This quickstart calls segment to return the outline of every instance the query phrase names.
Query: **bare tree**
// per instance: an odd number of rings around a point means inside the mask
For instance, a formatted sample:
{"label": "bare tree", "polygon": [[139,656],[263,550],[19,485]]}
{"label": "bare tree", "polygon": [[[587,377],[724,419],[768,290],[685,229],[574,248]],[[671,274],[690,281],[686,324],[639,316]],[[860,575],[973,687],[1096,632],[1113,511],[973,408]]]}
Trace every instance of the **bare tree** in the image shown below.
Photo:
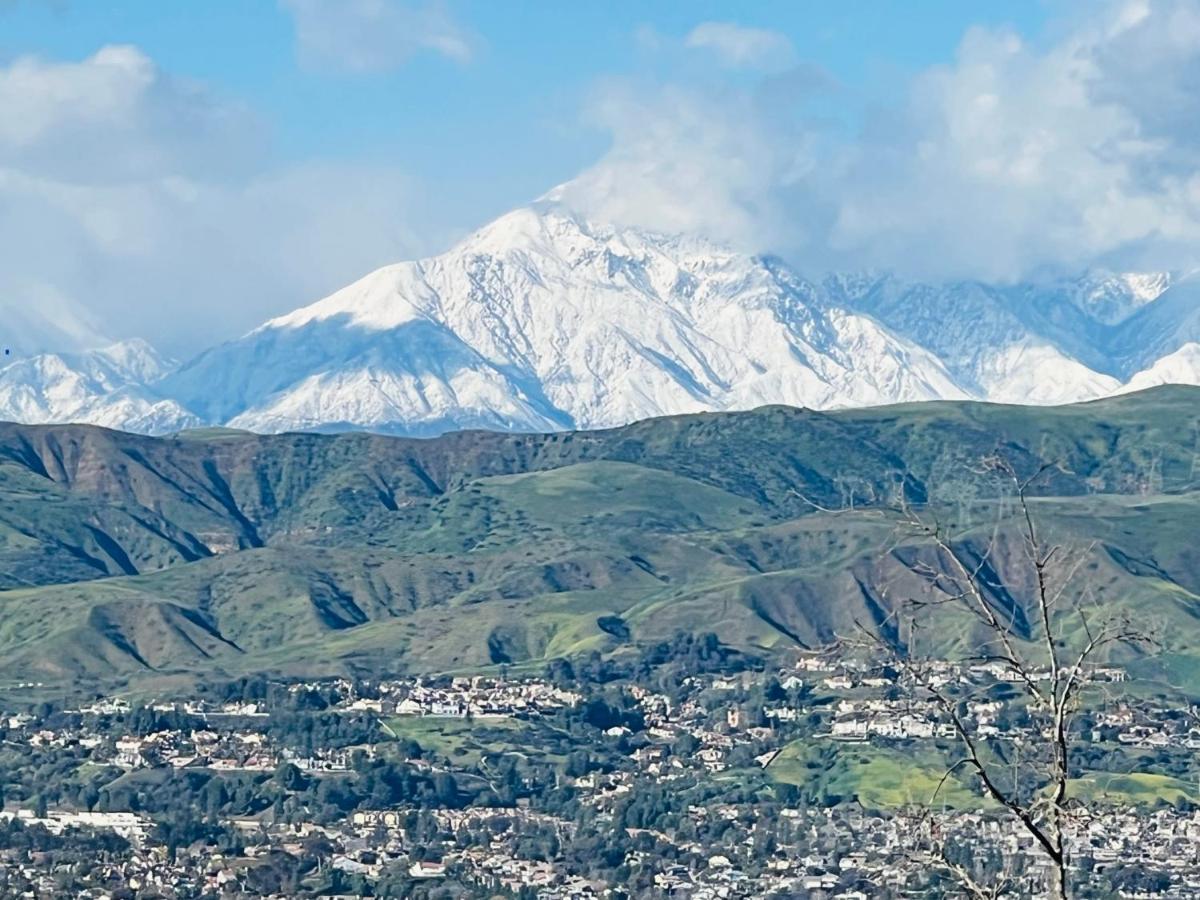
{"label": "bare tree", "polygon": [[[931,813],[945,784],[955,775],[972,772],[984,793],[1031,838],[1048,863],[1047,896],[1064,899],[1071,895],[1069,825],[1077,803],[1069,793],[1073,749],[1079,738],[1074,726],[1085,692],[1095,685],[1095,667],[1116,645],[1146,642],[1148,636],[1119,612],[1103,612],[1077,576],[1093,555],[1093,547],[1071,550],[1043,539],[1030,491],[1049,466],[1023,478],[1003,457],[983,460],[982,470],[1005,488],[990,535],[969,539],[941,523],[933,506],[896,508],[902,536],[892,547],[920,548],[926,555],[908,559],[908,572],[917,574],[926,589],[914,591],[911,577],[891,605],[893,622],[866,630],[877,648],[890,653],[911,684],[931,700],[952,726],[960,755],[946,771],[926,812]],[[974,639],[956,662],[987,667],[999,674],[999,681],[976,685],[941,677],[946,661],[926,652],[924,644],[946,644],[932,639],[932,632],[952,621],[969,624]],[[1023,715],[1028,742],[1002,729],[983,729],[971,712],[970,702],[1000,694]],[[947,856],[945,844],[936,841],[938,862],[971,896],[993,898],[1009,895],[1017,886],[1003,877],[986,883]],[[1007,553],[1002,566],[997,555]]]}

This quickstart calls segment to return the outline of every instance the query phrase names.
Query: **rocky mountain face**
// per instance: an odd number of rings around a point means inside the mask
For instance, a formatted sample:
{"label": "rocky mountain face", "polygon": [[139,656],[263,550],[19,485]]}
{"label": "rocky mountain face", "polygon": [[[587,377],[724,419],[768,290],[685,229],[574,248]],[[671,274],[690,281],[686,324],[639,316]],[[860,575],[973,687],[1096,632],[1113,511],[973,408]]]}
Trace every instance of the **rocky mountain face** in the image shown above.
{"label": "rocky mountain face", "polygon": [[157,434],[208,423],[263,431],[363,429],[424,436],[462,428],[537,431],[610,427],[654,416],[783,404],[822,409],[938,399],[976,399],[1035,404],[1071,403],[1168,382],[1200,383],[1200,280],[1167,276],[1091,273],[1080,279],[1033,285],[911,284],[887,275],[839,274],[810,282],[779,259],[738,253],[695,236],[662,235],[588,222],[553,200],[545,200],[500,217],[440,256],[386,267],[331,295],[173,368],[143,343],[14,357],[0,372],[0,417],[27,422],[83,421]]}

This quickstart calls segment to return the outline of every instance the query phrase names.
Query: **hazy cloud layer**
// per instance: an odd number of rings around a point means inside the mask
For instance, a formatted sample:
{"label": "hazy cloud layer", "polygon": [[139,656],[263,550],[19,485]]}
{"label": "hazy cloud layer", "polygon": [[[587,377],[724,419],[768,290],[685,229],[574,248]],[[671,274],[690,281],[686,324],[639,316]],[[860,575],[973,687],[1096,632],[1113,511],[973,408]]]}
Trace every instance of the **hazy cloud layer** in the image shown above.
{"label": "hazy cloud layer", "polygon": [[952,63],[920,73],[899,108],[864,110],[852,136],[811,113],[807,92],[780,90],[777,77],[750,88],[716,90],[680,84],[606,85],[591,108],[591,120],[612,131],[613,147],[608,156],[581,177],[567,194],[575,204],[594,213],[654,227],[702,230],[752,249],[781,251],[810,267],[889,267],[919,275],[1012,279],[1047,269],[1072,269],[1094,264],[1191,267],[1200,234],[1200,7],[1188,2],[1138,0],[1102,6],[1049,47],[1031,46],[1009,30],[974,29],[964,37]]}
{"label": "hazy cloud layer", "polygon": [[[1009,278],[1102,265],[1137,269],[1194,267],[1200,232],[1200,6],[1181,0],[1130,0],[1096,8],[1049,44],[1031,44],[1009,31],[979,28],[965,35],[952,62],[920,73],[886,109],[853,97],[816,68],[793,62],[793,49],[777,36],[724,23],[704,23],[658,47],[674,77],[600,82],[586,108],[585,121],[611,135],[611,151],[562,190],[563,199],[595,216],[670,231],[698,230],[751,251],[781,252],[807,270],[878,267],[923,277]],[[448,231],[428,188],[392,166],[355,163],[272,165],[267,125],[242,103],[166,72],[136,47],[109,46],[78,62],[20,57],[0,67],[0,308],[50,310],[56,319],[86,321],[113,336],[140,334],[183,354],[325,294],[379,265],[443,249]],[[471,48],[438,6],[288,0],[301,38],[326,15],[327,33],[363,55],[336,64],[362,71],[394,66],[424,47],[464,60]],[[425,26],[377,45],[352,39],[379,10]],[[697,77],[697,54],[714,55],[737,72],[707,66]]]}
{"label": "hazy cloud layer", "polygon": [[208,174],[225,174],[245,165],[259,138],[257,123],[250,112],[229,101],[216,102],[200,86],[167,76],[135,46],[108,45],[81,62],[50,62],[34,57],[18,58],[0,72],[0,163],[29,172],[76,181],[99,182],[173,174],[181,167]]}
{"label": "hazy cloud layer", "polygon": [[603,87],[589,111],[590,122],[612,132],[613,148],[605,158],[560,189],[563,201],[599,219],[637,225],[665,232],[701,231],[715,239],[747,247],[766,248],[798,225],[783,201],[784,195],[809,178],[818,155],[802,133],[784,127],[734,90],[717,96],[671,85],[650,92],[639,86],[616,83]]}
{"label": "hazy cloud layer", "polygon": [[0,268],[0,308],[43,309],[64,320],[79,306],[91,310],[90,328],[116,338],[138,333],[181,353],[253,326],[264,316],[289,309],[387,262],[430,249],[396,223],[409,221],[414,186],[399,172],[384,168],[312,165],[273,169],[264,164],[261,126],[250,112],[193,84],[173,79],[134,47],[106,47],[81,62],[53,62],[27,56],[0,69],[0,240],[6,264]]}
{"label": "hazy cloud layer", "polygon": [[685,38],[685,45],[689,48],[709,51],[723,64],[732,68],[771,69],[796,62],[795,50],[790,40],[784,35],[771,30],[747,27],[727,22],[705,22],[696,26]]}
{"label": "hazy cloud layer", "polygon": [[281,6],[294,17],[299,56],[306,64],[361,73],[384,72],[397,68],[419,52],[432,52],[461,63],[469,61],[474,53],[474,41],[439,2],[411,3],[404,0],[281,0]]}

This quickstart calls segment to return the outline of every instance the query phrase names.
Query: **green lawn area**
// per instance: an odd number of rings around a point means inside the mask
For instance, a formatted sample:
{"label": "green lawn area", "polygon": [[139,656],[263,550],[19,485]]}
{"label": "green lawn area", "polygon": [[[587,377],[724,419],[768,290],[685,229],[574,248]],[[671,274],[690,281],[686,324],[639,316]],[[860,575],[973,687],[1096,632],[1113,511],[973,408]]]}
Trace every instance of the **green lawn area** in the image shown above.
{"label": "green lawn area", "polygon": [[1195,782],[1165,775],[1149,773],[1131,773],[1127,774],[1094,772],[1073,781],[1070,789],[1071,795],[1088,801],[1120,805],[1156,805],[1160,803],[1174,804],[1181,799],[1200,803],[1200,789]]}
{"label": "green lawn area", "polygon": [[[784,748],[765,772],[772,781],[794,785],[807,792],[849,800],[856,799],[868,808],[892,809],[928,805],[947,766],[934,750],[902,750],[868,744],[844,743],[819,739],[796,741]],[[1070,783],[1071,796],[1097,805],[1148,806],[1185,800],[1200,804],[1200,786],[1194,781],[1161,774],[1092,772]],[[949,778],[937,794],[936,805],[962,809],[974,809],[992,805],[957,777]]]}
{"label": "green lawn area", "polygon": [[956,777],[948,778],[938,791],[938,784],[946,770],[946,763],[936,751],[904,751],[866,744],[842,743],[825,740],[801,740],[788,745],[767,769],[768,776],[777,782],[792,784],[804,790],[839,796],[845,800],[856,799],[868,808],[891,809],[928,805],[936,794],[936,804],[956,808],[972,809],[987,805],[981,797]]}
{"label": "green lawn area", "polygon": [[539,748],[534,729],[527,722],[509,718],[476,718],[470,721],[460,718],[448,718],[429,716],[396,716],[384,720],[383,727],[387,734],[399,740],[413,739],[424,749],[462,766],[476,766],[484,755],[514,753],[541,758],[553,762],[561,762],[562,758]]}

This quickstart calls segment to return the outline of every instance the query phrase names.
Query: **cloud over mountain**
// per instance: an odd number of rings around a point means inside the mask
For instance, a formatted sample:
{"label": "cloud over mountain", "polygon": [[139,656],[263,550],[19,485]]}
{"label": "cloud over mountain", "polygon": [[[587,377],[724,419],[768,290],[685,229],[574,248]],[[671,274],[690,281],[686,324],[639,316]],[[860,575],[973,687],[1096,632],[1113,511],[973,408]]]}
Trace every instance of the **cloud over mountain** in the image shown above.
{"label": "cloud over mountain", "polygon": [[[1004,28],[971,28],[951,58],[877,90],[844,84],[804,58],[788,35],[738,22],[702,21],[653,31],[652,62],[630,74],[608,74],[558,98],[555,128],[605,136],[611,145],[580,173],[554,171],[563,202],[594,221],[667,233],[698,234],[749,253],[775,252],[807,274],[876,268],[916,279],[978,279],[999,283],[1070,274],[1098,266],[1117,271],[1188,271],[1200,262],[1200,8],[1182,0],[1111,0],[1032,38]],[[0,62],[0,240],[7,252],[0,276],[0,305],[81,308],[97,345],[138,334],[183,357],[392,261],[430,255],[509,204],[471,199],[480,191],[430,179],[385,155],[281,156],[269,119],[227,89],[175,73],[140,47],[112,44],[74,61],[25,54]],[[286,31],[283,52],[360,76],[403,78],[400,68],[420,53],[465,62],[479,46],[470,28],[439,3],[285,1],[274,13]],[[499,108],[490,127],[438,136],[406,131],[413,146],[495,146],[496,172],[515,165],[523,145],[506,141]],[[398,111],[381,105],[372,117],[405,121]],[[483,65],[448,67],[458,77]]]}
{"label": "cloud over mountain", "polygon": [[0,308],[38,307],[47,303],[87,309],[97,331],[94,347],[113,337],[144,334],[189,353],[200,343],[249,327],[267,314],[289,308],[296,298],[327,290],[363,271],[424,247],[401,224],[412,194],[411,179],[386,165],[272,164],[266,149],[267,126],[243,104],[194,81],[172,76],[135,46],[109,46],[76,63],[23,55],[0,67],[0,240],[6,263],[0,270]]}
{"label": "cloud over mountain", "polygon": [[[774,249],[811,268],[882,267],[927,277],[1015,279],[1046,271],[1077,271],[1090,266],[1192,268],[1200,229],[1200,139],[1191,110],[1200,103],[1200,8],[1177,0],[1134,0],[1091,8],[1050,43],[1033,43],[1008,29],[974,28],[964,36],[952,61],[919,72],[897,103],[882,107],[865,102],[852,122],[825,116],[818,94],[827,87],[809,79],[781,88],[779,75],[754,83],[712,84],[663,78],[654,83],[612,82],[601,89],[592,107],[592,121],[610,130],[613,148],[578,183],[573,199],[581,208],[640,226],[685,225],[755,250]],[[736,42],[722,43],[713,32],[707,42],[735,54]]]}

